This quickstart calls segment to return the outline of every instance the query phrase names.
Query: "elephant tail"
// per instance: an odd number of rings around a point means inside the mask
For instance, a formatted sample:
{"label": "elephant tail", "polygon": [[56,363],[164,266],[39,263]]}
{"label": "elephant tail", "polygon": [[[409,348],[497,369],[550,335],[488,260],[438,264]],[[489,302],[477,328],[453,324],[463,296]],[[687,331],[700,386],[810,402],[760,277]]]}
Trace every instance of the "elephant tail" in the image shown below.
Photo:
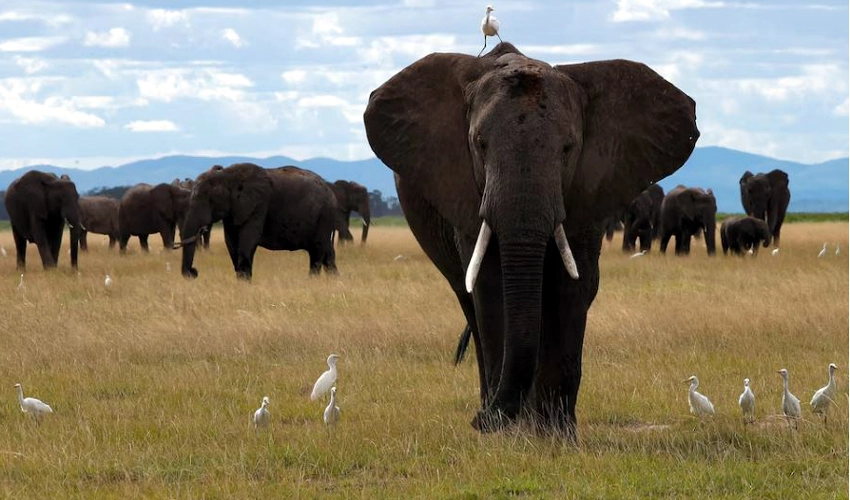
{"label": "elephant tail", "polygon": [[466,351],[468,347],[472,332],[468,323],[462,332],[458,341],[458,345],[456,349],[454,364],[457,365],[462,362],[465,356]]}

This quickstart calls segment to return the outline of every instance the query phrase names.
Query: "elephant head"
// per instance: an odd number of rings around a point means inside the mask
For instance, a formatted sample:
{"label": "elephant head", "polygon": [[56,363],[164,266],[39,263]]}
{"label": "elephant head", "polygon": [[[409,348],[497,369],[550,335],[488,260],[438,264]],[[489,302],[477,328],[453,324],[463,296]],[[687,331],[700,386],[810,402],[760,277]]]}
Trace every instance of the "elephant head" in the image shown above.
{"label": "elephant head", "polygon": [[[364,117],[368,141],[375,154],[422,197],[422,203],[434,209],[453,229],[458,239],[477,242],[464,263],[467,289],[475,295],[481,290],[474,284],[485,254],[498,254],[503,303],[504,356],[496,390],[485,413],[516,416],[535,378],[540,342],[544,261],[548,245],[556,244],[563,262],[560,270],[546,268],[546,276],[566,271],[570,276],[591,287],[598,255],[577,258],[590,268],[581,270],[568,240],[601,242],[601,219],[621,208],[650,184],[678,170],[692,152],[699,134],[695,122],[695,102],[645,65],[622,60],[555,66],[525,56],[509,43],[501,43],[484,57],[478,58],[462,54],[431,54],[407,67],[372,92]],[[575,307],[586,310],[596,292],[577,297]]]}
{"label": "elephant head", "polygon": [[771,186],[766,177],[762,175],[756,176],[748,171],[744,173],[739,182],[741,191],[742,205],[747,215],[766,220],[768,209],[768,203],[770,198]]}
{"label": "elephant head", "polygon": [[[188,204],[187,212],[181,232],[181,246],[183,250],[182,271],[184,276],[194,278],[198,275],[197,270],[192,267],[196,241],[200,230],[219,220],[224,220],[225,227],[232,226],[238,227],[248,222],[259,223],[264,220],[264,216],[272,189],[271,180],[265,170],[254,164],[245,163],[233,165],[227,168],[216,166],[201,174],[195,181]],[[254,216],[259,210],[264,215],[259,217]]]}
{"label": "elephant head", "polygon": [[[361,242],[365,243],[367,239],[369,228],[371,224],[370,203],[368,191],[365,186],[353,181],[338,180],[333,183],[329,184],[337,199],[339,212],[339,216],[345,219],[337,222],[343,229],[348,233],[348,219],[351,211],[357,211],[361,216],[363,221],[363,225],[361,237]],[[340,233],[340,240],[344,236]],[[348,239],[352,239],[349,234]]]}
{"label": "elephant head", "polygon": [[63,174],[61,178],[52,182],[48,182],[47,191],[47,195],[48,205],[52,207],[59,207],[62,218],[68,223],[71,242],[70,250],[71,252],[71,263],[74,268],[78,268],[78,256],[79,242],[84,228],[82,224],[79,207],[79,195],[74,184],[66,174]]}

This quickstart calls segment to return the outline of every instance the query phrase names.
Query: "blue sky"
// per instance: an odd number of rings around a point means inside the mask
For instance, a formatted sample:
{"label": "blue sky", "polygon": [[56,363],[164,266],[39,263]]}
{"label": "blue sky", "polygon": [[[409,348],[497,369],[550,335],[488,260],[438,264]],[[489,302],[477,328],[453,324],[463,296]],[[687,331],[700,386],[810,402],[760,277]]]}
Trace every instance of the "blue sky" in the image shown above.
{"label": "blue sky", "polygon": [[[477,54],[483,41],[478,27],[487,3],[432,0],[400,0],[383,3],[343,2],[188,0],[118,3],[71,1],[2,0],[0,14],[0,170],[42,162],[89,168],[169,154],[282,154],[299,159],[322,156],[345,160],[371,157],[361,118],[370,92],[398,70],[432,51]],[[848,155],[848,3],[843,0],[714,1],[710,0],[492,1],[503,37],[528,55],[555,64],[622,57],[645,62],[697,100],[698,125],[703,133],[698,146],[718,145],[790,160],[813,163]]]}

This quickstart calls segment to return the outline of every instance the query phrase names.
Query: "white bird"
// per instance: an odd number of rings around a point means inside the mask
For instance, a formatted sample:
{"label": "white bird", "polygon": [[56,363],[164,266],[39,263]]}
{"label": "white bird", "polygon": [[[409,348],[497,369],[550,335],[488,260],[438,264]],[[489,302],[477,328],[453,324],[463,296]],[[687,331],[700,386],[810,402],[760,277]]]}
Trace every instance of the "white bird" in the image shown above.
{"label": "white bird", "polygon": [[104,282],[104,285],[107,287],[111,287],[113,281],[110,275],[108,274],[106,274]]}
{"label": "white bird", "polygon": [[488,36],[497,36],[500,42],[502,41],[498,33],[500,25],[496,17],[490,14],[495,10],[492,6],[488,5],[485,12],[485,16],[482,20],[481,25],[481,30],[484,36],[484,46],[478,56],[481,55],[486,47]]}
{"label": "white bird", "polygon": [[4,246],[0,246],[0,256],[1,254],[3,258],[7,257],[7,252]]}
{"label": "white bird", "polygon": [[40,418],[43,414],[54,413],[51,407],[38,399],[29,397],[24,398],[21,384],[19,383],[14,386],[17,390],[20,405],[22,413],[27,413],[33,416],[37,424]]}
{"label": "white bird", "polygon": [[828,368],[829,370],[829,377],[828,384],[816,391],[810,403],[811,404],[813,413],[822,414],[824,418],[824,423],[826,423],[827,416],[830,404],[833,402],[835,391],[835,386],[834,373],[836,369],[836,365],[834,363],[830,363]]}
{"label": "white bird", "polygon": [[267,408],[270,403],[268,396],[264,396],[262,400],[261,407],[254,412],[253,417],[253,423],[256,428],[263,428],[267,427],[269,422],[270,416],[269,412]]}
{"label": "white bird", "polygon": [[400,261],[405,259],[405,256],[402,254],[400,254],[393,258],[394,261]]}
{"label": "white bird", "polygon": [[165,265],[166,272],[167,271],[171,271],[171,267],[170,262],[166,262]]}
{"label": "white bird", "polygon": [[336,403],[336,387],[331,387],[331,397],[329,402],[324,411],[323,416],[324,423],[329,426],[335,426],[340,418],[340,410]]}
{"label": "white bird", "polygon": [[631,255],[630,258],[631,259],[641,257],[647,254],[647,250],[643,250],[641,251]]}
{"label": "white bird", "polygon": [[824,243],[823,246],[822,250],[819,252],[818,257],[819,258],[820,258],[826,255],[827,251],[827,243]]}
{"label": "white bird", "polygon": [[741,408],[745,422],[753,422],[755,419],[754,415],[755,405],[755,397],[749,385],[750,381],[750,378],[744,378],[744,389],[738,400],[739,405]]}
{"label": "white bird", "polygon": [[714,409],[713,405],[707,397],[696,391],[699,384],[698,378],[696,376],[692,376],[682,382],[690,382],[688,399],[690,411],[693,414],[699,417],[706,415],[714,415]]}
{"label": "white bird", "polygon": [[797,419],[799,419],[801,415],[801,409],[799,400],[788,390],[788,371],[784,368],[777,371],[781,375],[784,381],[784,390],[782,398],[782,403],[783,413],[787,418],[790,426],[793,420],[793,427],[797,429]]}
{"label": "white bird", "polygon": [[311,395],[311,400],[315,401],[333,387],[337,378],[337,371],[336,362],[340,355],[332,354],[327,357],[327,362],[329,369],[322,374],[315,382]]}
{"label": "white bird", "polygon": [[772,250],[771,255],[774,256],[778,255],[780,250],[778,249],[780,248],[776,248]]}
{"label": "white bird", "polygon": [[[840,244],[841,243],[836,243],[835,255],[838,256],[840,256],[841,255]],[[5,257],[5,254],[4,255]]]}
{"label": "white bird", "polygon": [[23,272],[20,276],[20,280],[17,289],[19,292],[23,292],[25,289],[24,279],[24,275]]}
{"label": "white bird", "polygon": [[753,255],[754,253],[754,251],[751,247],[747,252],[748,255]]}

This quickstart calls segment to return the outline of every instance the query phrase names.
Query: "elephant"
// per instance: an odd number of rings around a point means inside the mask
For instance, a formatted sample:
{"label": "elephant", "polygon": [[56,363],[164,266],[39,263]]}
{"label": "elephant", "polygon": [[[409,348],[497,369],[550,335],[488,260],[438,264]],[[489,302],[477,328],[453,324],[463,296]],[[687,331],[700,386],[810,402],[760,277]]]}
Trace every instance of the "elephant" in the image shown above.
{"label": "elephant", "polygon": [[651,241],[657,237],[658,227],[660,223],[661,205],[664,198],[663,188],[657,184],[653,184],[631,201],[624,212],[624,232],[622,248],[624,252],[634,251],[636,240],[640,240],[640,251],[651,251]]}
{"label": "elephant", "polygon": [[119,212],[120,200],[105,196],[84,196],[79,198],[79,206],[81,221],[85,229],[81,232],[79,244],[82,251],[87,251],[87,232],[106,235],[109,237],[109,249],[114,248],[116,242],[120,238],[119,219]]}
{"label": "elephant", "polygon": [[690,251],[690,238],[700,231],[704,232],[706,246],[708,255],[713,256],[716,251],[715,245],[716,219],[716,199],[711,190],[704,190],[700,188],[688,188],[680,184],[665,195],[661,207],[660,247],[662,254],[666,252],[667,245],[671,237],[676,236],[675,251],[677,255],[688,255]]}
{"label": "elephant", "polygon": [[[213,223],[211,223],[202,229],[199,234],[201,245],[197,248],[201,248],[205,250],[209,249],[211,234]],[[193,188],[195,182],[193,179],[186,177],[182,181],[178,178],[174,179],[171,184],[191,191]],[[224,167],[217,165],[212,168],[216,168],[220,169]]]}
{"label": "elephant", "polygon": [[75,184],[68,178],[60,178],[53,174],[35,170],[31,170],[12,182],[7,189],[4,202],[11,223],[16,249],[18,270],[24,271],[26,266],[26,249],[28,241],[36,244],[45,270],[57,267],[63,234],[66,221],[70,227],[70,250],[71,264],[74,269],[78,269],[78,249],[81,231],[85,229],[81,222],[78,193]]}
{"label": "elephant", "polygon": [[730,249],[735,254],[743,256],[746,251],[752,250],[754,256],[758,255],[758,247],[761,242],[764,247],[770,246],[771,237],[769,227],[765,221],[751,216],[745,217],[732,217],[725,219],[721,225],[720,230],[722,249],[725,256]]}
{"label": "elephant", "polygon": [[417,242],[452,287],[468,325],[459,344],[472,335],[478,364],[481,407],[470,424],[480,432],[496,431],[519,421],[529,421],[536,429],[575,439],[576,403],[581,377],[582,348],[588,310],[598,291],[603,219],[621,209],[644,188],[679,169],[689,157],[698,139],[694,100],[645,65],[625,59],[555,66],[527,57],[505,41],[482,57],[448,53],[430,54],[403,69],[371,93],[364,116],[367,139],[378,158],[393,171],[400,203]]}
{"label": "elephant", "polygon": [[219,220],[223,221],[225,241],[237,278],[251,280],[254,255],[258,246],[271,250],[308,250],[311,274],[317,275],[323,266],[327,273],[337,273],[333,240],[337,208],[335,195],[324,179],[311,171],[292,166],[267,169],[251,163],[238,163],[222,169],[210,169],[199,176],[192,191],[185,222],[181,230],[181,245],[183,250],[182,273],[189,278],[196,278],[199,272],[192,266],[197,236],[201,228]]}
{"label": "elephant", "polygon": [[143,251],[148,253],[148,235],[159,233],[162,239],[164,247],[170,250],[173,246],[175,235],[175,228],[182,225],[189,202],[191,191],[174,185],[163,183],[154,186],[144,183],[140,183],[129,189],[121,199],[119,210],[119,226],[120,232],[119,245],[121,254],[125,254],[128,241],[131,236],[138,236]]}
{"label": "elephant", "polygon": [[362,218],[363,224],[361,238],[361,243],[365,244],[371,222],[369,200],[369,195],[366,187],[353,181],[338,180],[329,184],[336,197],[338,206],[336,226],[338,234],[339,243],[342,244],[347,241],[352,241],[353,237],[349,229],[351,211],[359,213]]}
{"label": "elephant", "polygon": [[753,175],[749,170],[744,173],[739,182],[740,186],[742,204],[746,214],[767,221],[774,248],[779,248],[781,230],[790,201],[791,196],[789,188],[789,181],[787,173],[777,168],[765,174],[761,173]]}
{"label": "elephant", "polygon": [[610,242],[613,241],[614,235],[616,231],[621,231],[625,228],[622,221],[623,217],[622,211],[605,218],[602,223],[603,231],[605,235],[605,239]]}

